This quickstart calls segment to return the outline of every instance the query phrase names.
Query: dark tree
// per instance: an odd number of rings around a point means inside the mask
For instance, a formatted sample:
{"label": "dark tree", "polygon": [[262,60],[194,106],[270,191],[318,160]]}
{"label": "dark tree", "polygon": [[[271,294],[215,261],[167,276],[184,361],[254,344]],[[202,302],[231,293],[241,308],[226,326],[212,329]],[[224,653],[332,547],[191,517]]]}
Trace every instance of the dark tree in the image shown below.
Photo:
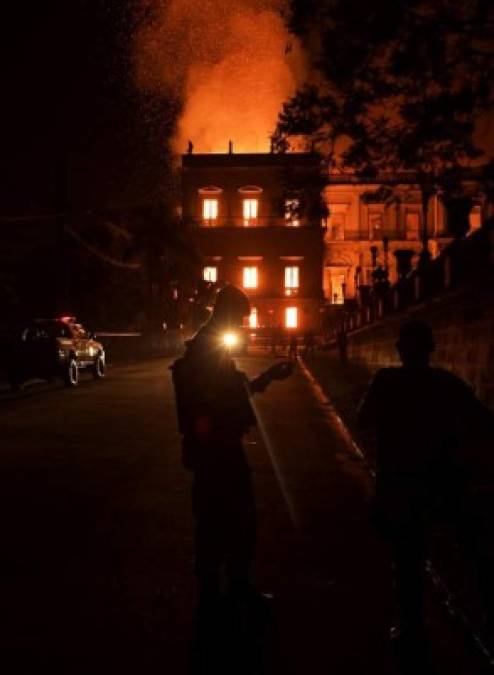
{"label": "dark tree", "polygon": [[[447,194],[446,206],[461,198],[461,169],[472,161],[494,155],[493,148],[480,148],[475,135],[479,121],[494,109],[494,5],[484,0],[400,0],[390,3],[385,0],[362,4],[359,0],[292,0],[291,29],[300,35],[311,55],[314,68],[308,82],[284,107],[277,129],[277,140],[284,145],[291,136],[306,135],[322,151],[329,167],[354,170],[365,174],[414,172],[422,191],[425,216],[430,196],[438,192]],[[424,248],[427,244],[427,232],[423,227]]]}
{"label": "dark tree", "polygon": [[[185,253],[184,228],[177,223],[170,205],[174,197],[173,173],[168,142],[173,133],[179,104],[169,96],[153,97],[144,94],[135,87],[131,47],[135,21],[135,1],[124,0],[120,2],[74,0],[68,8],[59,3],[45,7],[15,7],[0,29],[5,78],[0,136],[3,160],[0,164],[0,223],[3,245],[0,255],[0,300],[4,309],[2,320],[8,323],[32,316],[50,316],[59,311],[74,313],[97,328],[156,324],[177,313],[177,302],[168,301],[168,289],[175,281],[180,287],[180,299],[189,289],[194,252]],[[155,321],[150,317],[152,303],[158,303]]]}

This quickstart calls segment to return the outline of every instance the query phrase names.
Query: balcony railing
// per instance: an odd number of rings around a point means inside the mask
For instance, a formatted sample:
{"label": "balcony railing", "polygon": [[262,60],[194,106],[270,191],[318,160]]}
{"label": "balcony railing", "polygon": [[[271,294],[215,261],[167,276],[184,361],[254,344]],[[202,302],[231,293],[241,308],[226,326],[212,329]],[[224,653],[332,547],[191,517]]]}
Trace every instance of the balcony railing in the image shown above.
{"label": "balcony railing", "polygon": [[[369,232],[354,232],[356,231],[345,232],[344,235],[333,236],[329,229],[325,240],[333,242],[341,242],[348,241],[352,242],[359,241],[371,241],[382,242],[383,238],[386,238],[390,241],[420,241],[420,233],[408,233],[402,230],[384,230],[378,233],[374,232],[371,236]],[[432,232],[428,234],[430,238],[447,239],[451,239],[451,235],[445,232],[439,232],[434,236]]]}
{"label": "balcony railing", "polygon": [[339,335],[348,333],[380,320],[386,316],[439,296],[444,293],[465,286],[475,279],[485,278],[486,288],[490,287],[494,263],[494,231],[483,227],[464,239],[453,240],[438,256],[423,267],[414,269],[392,286],[376,283],[373,288],[369,285],[359,286],[360,296],[358,302],[351,300],[340,306],[342,311],[331,324],[326,336],[326,341],[337,340]]}
{"label": "balcony railing", "polygon": [[314,227],[320,225],[310,222],[305,218],[301,218],[297,220],[298,225],[294,225],[293,222],[287,220],[283,217],[271,216],[247,219],[242,217],[228,216],[230,217],[221,217],[213,219],[203,219],[195,221],[196,225],[203,227],[241,227],[245,228],[252,227],[287,227],[295,229],[302,227]]}

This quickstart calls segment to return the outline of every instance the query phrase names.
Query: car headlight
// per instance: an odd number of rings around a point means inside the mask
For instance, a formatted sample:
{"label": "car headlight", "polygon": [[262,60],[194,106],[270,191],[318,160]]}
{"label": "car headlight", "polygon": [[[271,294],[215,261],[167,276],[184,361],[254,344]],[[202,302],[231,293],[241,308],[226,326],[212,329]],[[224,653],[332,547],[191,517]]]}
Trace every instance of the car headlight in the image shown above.
{"label": "car headlight", "polygon": [[238,335],[232,332],[225,332],[227,333],[223,334],[222,340],[225,347],[230,348],[234,347],[238,344],[239,340]]}

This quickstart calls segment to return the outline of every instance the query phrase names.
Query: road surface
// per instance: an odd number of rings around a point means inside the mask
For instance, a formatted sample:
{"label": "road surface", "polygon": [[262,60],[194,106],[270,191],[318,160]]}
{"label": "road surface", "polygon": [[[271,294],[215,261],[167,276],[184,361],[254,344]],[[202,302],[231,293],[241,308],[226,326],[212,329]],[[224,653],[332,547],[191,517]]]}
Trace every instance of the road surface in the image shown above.
{"label": "road surface", "polygon": [[[4,395],[0,403],[1,451],[0,658],[13,664],[8,673],[32,673],[44,666],[66,675],[106,673],[187,674],[191,660],[195,594],[189,488],[190,476],[182,469],[169,369],[169,359],[110,369],[109,377],[100,383],[84,377],[79,388],[69,391],[58,385],[34,385],[17,398]],[[259,521],[258,553],[255,572],[258,589],[273,594],[271,627],[265,642],[264,673],[296,675],[375,673],[390,675],[395,673],[387,637],[392,608],[388,554],[369,524],[368,511],[371,483],[365,468],[321,408],[305,375],[298,369],[288,381],[274,383],[268,392],[255,398],[259,427],[247,440],[257,494]],[[462,635],[431,601],[429,612],[438,673],[483,673],[483,662],[464,648]],[[271,359],[252,357],[239,362],[252,375],[271,363]]]}

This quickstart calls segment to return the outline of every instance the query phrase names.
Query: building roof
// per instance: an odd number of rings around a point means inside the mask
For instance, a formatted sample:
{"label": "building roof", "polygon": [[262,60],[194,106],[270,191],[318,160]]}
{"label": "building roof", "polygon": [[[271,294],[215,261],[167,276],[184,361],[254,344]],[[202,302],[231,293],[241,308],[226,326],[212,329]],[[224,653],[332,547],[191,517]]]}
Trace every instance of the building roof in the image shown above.
{"label": "building roof", "polygon": [[322,159],[318,153],[297,153],[231,153],[219,154],[221,153],[186,154],[182,155],[182,165],[184,168],[243,167],[258,167],[262,166],[269,167],[298,166],[317,167]]}

